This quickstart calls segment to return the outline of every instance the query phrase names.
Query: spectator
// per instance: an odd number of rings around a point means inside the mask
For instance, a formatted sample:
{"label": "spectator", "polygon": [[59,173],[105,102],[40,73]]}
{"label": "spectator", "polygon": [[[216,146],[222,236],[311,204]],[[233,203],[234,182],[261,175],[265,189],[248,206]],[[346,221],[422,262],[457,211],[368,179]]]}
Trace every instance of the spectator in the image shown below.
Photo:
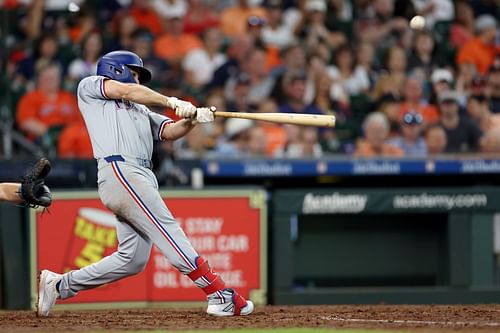
{"label": "spectator", "polygon": [[356,66],[354,53],[348,44],[344,44],[336,50],[334,58],[334,65],[329,67],[328,71],[333,81],[331,88],[331,93],[333,100],[340,101],[347,103],[349,102],[349,96],[367,92],[370,86],[369,79],[366,72],[362,71],[355,71]]}
{"label": "spectator", "polygon": [[482,138],[481,143],[481,151],[484,153],[494,153],[496,154],[500,153],[500,131],[487,131]]}
{"label": "spectator", "polygon": [[490,15],[483,15],[478,17],[475,23],[476,37],[470,40],[459,49],[456,60],[457,65],[461,67],[467,64],[473,64],[479,73],[482,75],[486,74],[489,69],[493,64],[497,54],[500,54],[498,49],[495,47],[496,31],[497,23],[495,18]]}
{"label": "spectator", "polygon": [[389,124],[384,114],[380,112],[373,112],[368,114],[364,121],[362,126],[364,135],[364,138],[360,139],[356,144],[356,148],[354,152],[354,156],[359,157],[374,157],[378,156],[389,157],[393,156],[396,157],[404,156],[404,151],[388,142],[389,129]]}
{"label": "spectator", "polygon": [[285,97],[285,101],[279,105],[279,112],[286,113],[300,113],[317,114],[321,114],[321,110],[317,106],[313,104],[307,104],[304,102],[305,86],[306,78],[305,74],[301,73],[289,73],[284,76],[283,82],[283,89]]}
{"label": "spectator", "polygon": [[468,117],[460,115],[459,106],[459,99],[455,91],[451,91],[449,92],[443,92],[438,98],[441,117],[440,118],[440,123],[446,133],[447,141],[446,152],[472,152],[477,151],[480,147],[480,140],[483,133],[479,127],[471,121]]}
{"label": "spectator", "polygon": [[58,59],[58,55],[59,45],[55,35],[49,34],[43,34],[34,44],[34,53],[18,62],[17,69],[17,80],[22,84],[20,85],[28,84],[28,91],[33,88],[28,82],[34,79],[37,68],[36,69],[37,64],[57,63],[62,66],[62,63]]}
{"label": "spectator", "polygon": [[356,62],[357,64],[355,70],[356,75],[363,76],[367,76],[369,80],[369,88],[372,88],[377,78],[377,73],[379,64],[376,63],[375,52],[375,48],[371,43],[367,42],[362,42],[357,45],[356,58]]}
{"label": "spectator", "polygon": [[290,45],[294,42],[295,38],[292,29],[288,26],[287,26],[283,20],[283,7],[282,0],[269,0],[267,5],[268,7],[268,21],[267,25],[263,27],[262,32],[262,40],[267,47],[271,47],[276,48],[280,50]]}
{"label": "spectator", "polygon": [[188,7],[184,21],[184,32],[194,34],[202,34],[206,30],[210,28],[215,28],[219,27],[219,19],[216,12],[211,8],[202,0],[188,0]]}
{"label": "spectator", "polygon": [[475,22],[474,13],[472,8],[468,0],[458,0],[455,4],[455,20],[451,26],[450,31],[449,42],[453,48],[458,48],[466,43],[474,37],[474,30]]}
{"label": "spectator", "polygon": [[407,157],[417,157],[421,158],[427,156],[427,146],[423,137],[421,136],[422,132],[423,118],[421,114],[413,110],[410,110],[404,114],[400,127],[401,135],[388,141],[390,143],[404,151],[404,155]]}
{"label": "spectator", "polygon": [[154,38],[153,34],[144,28],[137,28],[132,35],[132,51],[138,55],[144,61],[144,67],[148,68],[153,74],[151,81],[147,83],[148,86],[156,89],[160,89],[176,85],[178,85],[179,77],[171,68],[170,64],[168,62],[154,54],[154,43],[153,45]]}
{"label": "spectator", "polygon": [[248,135],[248,155],[251,157],[264,157],[266,154],[267,138],[263,129],[259,126],[255,126],[250,129]]}
{"label": "spectator", "polygon": [[425,18],[426,26],[427,28],[432,29],[435,23],[441,21],[451,21],[454,16],[454,6],[452,0],[411,0],[417,13]]}
{"label": "spectator", "polygon": [[500,131],[500,114],[493,114],[490,109],[488,99],[483,95],[471,95],[468,100],[467,105],[467,112],[473,121],[478,125],[481,130],[485,133],[489,131]]}
{"label": "spectator", "polygon": [[430,104],[437,105],[437,96],[443,92],[447,91],[451,91],[453,87],[453,74],[448,69],[440,68],[436,68],[432,73],[430,78],[431,86],[431,91]]}
{"label": "spectator", "polygon": [[157,38],[154,44],[154,49],[157,56],[174,65],[178,65],[182,62],[182,58],[189,52],[195,49],[202,47],[202,42],[195,34],[183,33],[183,24],[182,20],[183,16],[176,12],[166,13],[165,32]]}
{"label": "spectator", "polygon": [[212,80],[209,86],[212,89],[222,89],[225,85],[227,81],[230,77],[236,77],[242,70],[243,65],[245,58],[249,52],[253,49],[253,41],[250,37],[246,35],[242,35],[232,39],[227,54],[228,60],[214,72]]}
{"label": "spectator", "polygon": [[132,34],[138,27],[135,17],[131,15],[126,12],[122,12],[114,16],[114,40],[112,40],[114,45],[110,48],[114,50],[118,49],[122,49],[129,50],[132,46]]}
{"label": "spectator", "polygon": [[226,141],[218,142],[213,153],[213,156],[231,158],[243,158],[249,156],[249,148],[248,143],[250,130],[254,125],[253,121],[247,119],[229,118],[225,124],[225,137]]}
{"label": "spectator", "polygon": [[196,126],[181,140],[177,140],[180,142],[174,142],[176,157],[184,159],[197,159],[205,157],[208,151],[210,144],[210,138],[207,132],[207,126]]}
{"label": "spectator", "polygon": [[[273,156],[276,150],[281,149],[286,143],[287,139],[287,135],[282,125],[270,122],[264,122],[259,123],[260,128],[262,129],[266,138],[266,146],[265,150],[267,156]],[[264,113],[273,113],[278,112],[278,107],[274,100],[270,99],[266,99],[260,103],[257,112]]]}
{"label": "spectator", "polygon": [[394,0],[373,0],[372,5],[367,8],[366,12],[369,16],[362,18],[361,17],[356,22],[356,34],[359,40],[369,42],[381,49],[385,49],[394,44],[396,39],[403,35],[408,28],[408,22],[405,18],[393,16],[394,10]]}
{"label": "spectator", "polygon": [[401,119],[405,113],[411,110],[414,110],[423,116],[423,120],[426,125],[431,124],[438,122],[439,118],[438,110],[434,106],[429,104],[423,97],[423,82],[419,78],[415,77],[409,77],[406,81],[404,87],[404,100],[401,106],[399,115]]}
{"label": "spectator", "polygon": [[306,71],[307,62],[305,52],[301,45],[295,43],[281,51],[282,65],[273,69],[270,74],[275,80],[275,84],[272,90],[271,96],[276,100],[278,104],[282,103],[285,98],[282,91],[283,79],[285,73],[302,72]]}
{"label": "spectator", "polygon": [[76,84],[83,78],[91,75],[95,75],[97,68],[97,63],[102,51],[102,43],[101,34],[97,30],[82,38],[81,49],[81,57],[78,58],[72,61],[69,65],[66,84],[68,90],[76,90]]}
{"label": "spectator", "polygon": [[[256,48],[248,52],[243,63],[242,72],[248,75],[250,82],[250,89],[248,95],[249,104],[256,105],[263,99],[269,96],[274,85],[274,79],[269,74],[266,64],[266,52],[262,49]],[[228,80],[225,87],[225,97],[229,100],[233,99],[235,83],[237,79],[233,77]]]}
{"label": "spectator", "polygon": [[381,97],[378,104],[378,110],[385,115],[389,123],[389,137],[395,137],[399,135],[399,131],[401,118],[400,114],[401,106],[401,101],[398,97],[393,94],[386,94]]}
{"label": "spectator", "polygon": [[[130,14],[134,19],[137,25],[150,31],[155,35],[160,35],[163,29],[162,24],[162,20],[158,14],[162,15],[164,12],[160,9],[162,2],[166,7],[166,2],[162,0],[157,0],[153,1],[147,0],[133,0],[133,4],[130,8]],[[171,11],[172,15],[178,14],[177,12]],[[177,15],[182,16],[185,12],[185,11]],[[132,31],[136,29],[132,29]]]}
{"label": "spectator", "polygon": [[427,150],[428,155],[444,154],[447,146],[447,140],[446,133],[442,126],[435,124],[437,125],[432,125],[428,127],[425,133],[425,139]]}
{"label": "spectator", "polygon": [[86,126],[80,114],[75,121],[67,125],[61,132],[58,139],[58,147],[57,152],[58,158],[67,159],[91,159],[94,157],[90,138]]}
{"label": "spectator", "polygon": [[198,89],[207,84],[211,81],[215,70],[225,63],[227,57],[220,50],[222,42],[222,37],[218,28],[208,28],[203,34],[203,48],[194,49],[188,52],[183,60],[182,65],[184,72],[184,78],[191,87]]}
{"label": "spectator", "polygon": [[408,60],[408,71],[420,70],[424,72],[427,76],[430,75],[433,69],[444,66],[446,62],[444,60],[439,53],[435,52],[435,45],[432,33],[428,30],[418,30],[414,38],[413,48]]}
{"label": "spectator", "polygon": [[323,45],[330,49],[335,49],[346,42],[347,40],[343,32],[337,31],[330,31],[326,26],[326,14],[327,6],[324,0],[306,0],[304,7],[305,14],[301,23],[296,29],[296,35],[304,40],[308,49],[315,50],[322,45]]}
{"label": "spectator", "polygon": [[490,69],[488,80],[488,88],[489,94],[491,101],[492,113],[500,113],[500,56],[496,61],[494,65]]}
{"label": "spectator", "polygon": [[400,96],[402,95],[402,88],[406,79],[406,68],[407,64],[405,51],[401,47],[393,46],[387,52],[385,67],[386,70],[379,78],[373,89],[372,93],[375,101],[381,96],[385,94],[390,93]]}
{"label": "spectator", "polygon": [[267,13],[265,9],[261,7],[257,6],[253,6],[249,4],[249,0],[238,0],[238,4],[234,6],[229,7],[225,9],[221,13],[221,28],[224,34],[229,37],[234,37],[243,35],[246,31],[246,27],[247,21],[250,16],[255,16],[267,19]]}
{"label": "spectator", "polygon": [[316,128],[310,127],[300,127],[293,125],[286,125],[287,131],[289,134],[289,140],[285,146],[281,149],[279,149],[275,152],[275,156],[281,158],[320,158],[324,154],[321,146],[318,142],[318,132]]}
{"label": "spectator", "polygon": [[37,88],[33,91],[23,96],[18,105],[16,117],[18,127],[26,133],[32,138],[36,139],[48,133],[49,129],[63,126],[72,123],[78,119],[79,113],[77,103],[75,96],[60,89],[61,77],[61,71],[57,65],[51,64],[39,69],[37,80]]}
{"label": "spectator", "polygon": [[249,97],[251,86],[251,81],[249,76],[245,73],[241,73],[234,81],[233,91],[230,97],[226,98],[227,102],[227,106],[226,109],[231,110],[236,110],[240,112],[255,112],[255,105],[250,101]]}

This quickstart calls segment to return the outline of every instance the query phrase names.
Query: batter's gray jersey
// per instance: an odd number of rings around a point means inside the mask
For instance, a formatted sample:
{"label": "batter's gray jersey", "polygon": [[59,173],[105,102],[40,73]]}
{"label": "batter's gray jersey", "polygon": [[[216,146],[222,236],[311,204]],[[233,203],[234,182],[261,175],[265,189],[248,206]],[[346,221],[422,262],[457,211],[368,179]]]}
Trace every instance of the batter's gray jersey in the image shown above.
{"label": "batter's gray jersey", "polygon": [[100,159],[108,156],[120,154],[126,156],[150,160],[152,155],[153,147],[153,140],[161,140],[160,135],[165,125],[174,121],[169,118],[153,112],[143,105],[127,101],[110,100],[106,95],[104,85],[105,77],[99,76],[91,76],[83,79],[79,84],[77,93],[79,109],[84,119],[91,141],[95,158]]}

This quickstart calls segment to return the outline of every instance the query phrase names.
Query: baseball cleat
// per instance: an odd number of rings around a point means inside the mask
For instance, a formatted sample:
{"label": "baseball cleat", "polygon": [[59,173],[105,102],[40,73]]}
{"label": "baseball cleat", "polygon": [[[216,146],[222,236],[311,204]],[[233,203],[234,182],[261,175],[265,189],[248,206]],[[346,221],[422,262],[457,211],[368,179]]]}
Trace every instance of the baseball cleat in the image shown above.
{"label": "baseball cleat", "polygon": [[[207,313],[210,315],[222,317],[225,316],[233,316],[248,315],[252,313],[254,309],[254,305],[252,301],[248,300],[245,300],[242,296],[232,289],[227,288],[222,291],[213,294],[209,296],[209,301],[207,309]],[[221,298],[218,294],[222,294],[223,303],[221,303]]]}
{"label": "baseball cleat", "polygon": [[40,275],[39,287],[37,309],[37,316],[48,316],[50,311],[59,297],[59,293],[57,290],[56,285],[61,279],[63,275],[52,272],[48,270],[43,270]]}

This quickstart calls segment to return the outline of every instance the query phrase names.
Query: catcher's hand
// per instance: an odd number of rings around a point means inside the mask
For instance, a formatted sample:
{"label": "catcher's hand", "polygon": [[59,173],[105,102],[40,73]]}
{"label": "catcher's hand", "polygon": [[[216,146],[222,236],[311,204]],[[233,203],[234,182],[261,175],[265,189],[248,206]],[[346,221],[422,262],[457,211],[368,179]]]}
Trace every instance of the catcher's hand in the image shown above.
{"label": "catcher's hand", "polygon": [[45,185],[44,180],[50,171],[51,167],[49,160],[45,158],[41,158],[26,174],[21,181],[21,186],[20,195],[23,200],[25,205],[31,208],[35,208],[39,206],[48,207],[52,202],[52,195],[50,189]]}

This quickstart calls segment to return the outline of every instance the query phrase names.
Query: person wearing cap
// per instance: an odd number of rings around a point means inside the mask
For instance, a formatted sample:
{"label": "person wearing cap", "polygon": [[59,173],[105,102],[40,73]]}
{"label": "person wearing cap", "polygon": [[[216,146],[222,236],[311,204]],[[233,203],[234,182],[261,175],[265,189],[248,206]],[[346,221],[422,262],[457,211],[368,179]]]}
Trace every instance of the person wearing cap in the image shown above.
{"label": "person wearing cap", "polygon": [[432,87],[430,102],[435,105],[437,105],[437,96],[443,92],[452,90],[453,80],[454,82],[452,73],[448,69],[442,68],[436,68],[431,75],[430,80]]}
{"label": "person wearing cap", "polygon": [[304,72],[297,72],[285,73],[282,83],[282,87],[284,98],[283,102],[279,106],[279,112],[284,113],[297,113],[318,114],[322,114],[321,110],[314,104],[308,104],[304,102],[304,97],[306,90],[306,76]]}
{"label": "person wearing cap", "polygon": [[447,141],[446,152],[463,152],[474,152],[479,150],[480,146],[480,141],[483,133],[479,127],[466,116],[460,114],[459,105],[459,97],[455,91],[442,92],[438,97],[440,116],[440,124],[446,132]]}
{"label": "person wearing cap", "polygon": [[154,49],[156,55],[174,65],[179,64],[184,56],[190,51],[197,48],[201,48],[203,45],[200,39],[196,35],[183,32],[183,19],[184,13],[177,11],[174,11],[165,13],[165,32],[155,40]]}
{"label": "person wearing cap", "polygon": [[500,55],[500,48],[495,45],[497,24],[495,17],[485,14],[487,15],[482,15],[477,18],[475,24],[476,36],[463,45],[458,51],[456,59],[457,65],[462,66],[466,64],[473,64],[481,75],[485,75],[494,62],[497,55]]}
{"label": "person wearing cap", "polygon": [[229,98],[225,98],[226,102],[226,110],[234,110],[240,112],[255,112],[255,106],[250,102],[249,97],[251,87],[251,83],[250,78],[247,73],[241,73],[235,78],[231,79],[230,83],[234,83],[232,90],[231,96]]}
{"label": "person wearing cap", "polygon": [[427,146],[423,137],[421,136],[423,128],[423,119],[422,115],[414,110],[410,110],[404,114],[400,122],[400,136],[390,139],[389,142],[403,150],[406,157],[425,157],[427,154]]}
{"label": "person wearing cap", "polygon": [[250,137],[249,136],[251,128],[254,126],[254,122],[248,119],[230,118],[226,120],[224,127],[224,138],[217,143],[213,151],[207,153],[207,157],[213,157],[240,158],[249,157],[249,147],[248,145]]}
{"label": "person wearing cap", "polygon": [[389,129],[389,123],[383,113],[377,111],[368,114],[365,118],[362,125],[363,133],[363,138],[358,141],[354,152],[354,156],[359,157],[400,157],[404,156],[404,151],[398,147],[388,142]]}
{"label": "person wearing cap", "polygon": [[225,36],[232,38],[238,36],[243,35],[247,32],[248,17],[255,16],[267,20],[267,13],[264,7],[256,6],[252,6],[249,0],[238,0],[238,4],[224,9],[221,13],[220,20],[220,26]]}

